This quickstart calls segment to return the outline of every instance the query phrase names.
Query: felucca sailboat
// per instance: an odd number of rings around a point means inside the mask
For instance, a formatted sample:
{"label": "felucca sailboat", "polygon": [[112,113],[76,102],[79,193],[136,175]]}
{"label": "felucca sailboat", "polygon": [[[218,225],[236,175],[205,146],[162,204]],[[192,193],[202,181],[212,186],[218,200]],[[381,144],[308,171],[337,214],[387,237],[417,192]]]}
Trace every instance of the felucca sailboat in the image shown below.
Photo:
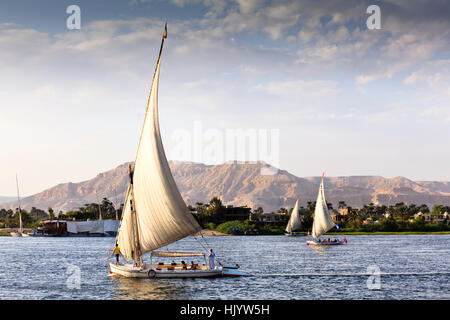
{"label": "felucca sailboat", "polygon": [[[246,275],[238,270],[219,266],[206,260],[206,254],[202,252],[181,252],[155,251],[187,236],[196,234],[202,229],[188,209],[178,189],[168,164],[162,142],[161,137],[158,116],[158,90],[162,51],[167,32],[166,24],[147,105],[145,117],[134,165],[129,167],[129,183],[127,191],[120,225],[116,239],[121,254],[128,261],[132,260],[132,263],[121,264],[114,262],[109,263],[110,273],[127,277],[140,278],[158,278],[213,277],[228,275]],[[183,257],[205,257],[206,264],[190,268],[185,265],[164,263],[152,263],[157,259],[172,258],[179,259]],[[150,263],[145,263],[143,257],[144,253],[150,253]]]}
{"label": "felucca sailboat", "polygon": [[347,243],[346,239],[342,240],[336,239],[331,240],[330,238],[321,240],[319,237],[324,234],[335,226],[335,224],[331,218],[326,201],[324,189],[324,173],[323,173],[316,202],[313,225],[312,228],[312,233],[311,233],[313,240],[307,242],[308,245],[339,245]]}
{"label": "felucca sailboat", "polygon": [[21,210],[20,199],[19,191],[18,178],[16,173],[16,185],[17,189],[18,205],[19,223],[19,230],[16,232],[10,232],[11,236],[16,237],[25,237],[29,236],[28,234],[24,233],[23,232],[23,226]]}
{"label": "felucca sailboat", "polygon": [[291,214],[291,216],[286,227],[285,232],[285,236],[292,237],[300,236],[304,236],[306,235],[302,233],[298,233],[292,232],[297,229],[298,229],[302,226],[300,214],[298,206],[298,200],[297,200]]}

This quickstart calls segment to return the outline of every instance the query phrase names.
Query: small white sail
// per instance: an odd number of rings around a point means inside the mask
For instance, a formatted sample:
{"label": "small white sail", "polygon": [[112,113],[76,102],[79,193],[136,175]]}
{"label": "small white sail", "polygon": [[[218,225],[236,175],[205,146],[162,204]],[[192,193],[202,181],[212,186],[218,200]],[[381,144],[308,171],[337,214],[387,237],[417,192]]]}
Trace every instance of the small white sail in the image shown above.
{"label": "small white sail", "polygon": [[298,200],[297,200],[291,214],[289,221],[285,230],[286,232],[291,233],[292,231],[297,229],[301,227],[301,219],[298,206]]}
{"label": "small white sail", "polygon": [[[157,64],[149,97],[143,127],[134,165],[133,191],[129,185],[123,211],[123,215],[117,238],[117,242],[124,257],[129,261],[132,257],[133,242],[136,236],[139,245],[141,254],[157,249],[201,230],[199,225],[188,209],[177,187],[168,164],[161,139],[158,117],[158,90],[161,56],[161,52]],[[133,233],[133,222],[130,202],[134,198],[137,226],[137,234]]]}
{"label": "small white sail", "polygon": [[332,220],[327,207],[325,196],[323,181],[324,179],[322,174],[322,178],[316,202],[313,225],[312,228],[312,236],[315,240],[321,235],[325,233],[336,225],[334,223]]}

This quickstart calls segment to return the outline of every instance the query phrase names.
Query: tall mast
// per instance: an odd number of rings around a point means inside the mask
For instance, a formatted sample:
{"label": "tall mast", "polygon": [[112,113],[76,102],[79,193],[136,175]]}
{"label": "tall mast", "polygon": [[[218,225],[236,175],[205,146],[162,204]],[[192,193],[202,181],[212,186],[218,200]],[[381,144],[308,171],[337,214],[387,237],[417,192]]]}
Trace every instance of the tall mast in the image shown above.
{"label": "tall mast", "polygon": [[[160,50],[156,65],[154,75],[152,81],[152,86],[153,88],[153,83],[155,79],[155,78],[159,63],[160,63],[162,52],[165,38],[167,37],[167,22],[165,25],[165,30],[162,37],[162,41],[161,43]],[[150,100],[152,91],[150,88],[150,91],[147,104],[147,108],[146,113],[148,112],[148,107],[150,103]]]}
{"label": "tall mast", "polygon": [[321,190],[322,198],[324,202],[324,204],[327,210],[328,210],[328,208],[324,192],[324,183],[323,185],[324,179],[324,172],[323,172],[321,181],[321,185],[320,186]]}
{"label": "tall mast", "polygon": [[19,232],[22,233],[23,231],[22,219],[21,214],[21,210],[20,199],[19,192],[18,177],[16,172],[16,182],[17,192],[18,202],[19,218],[19,224],[20,224],[19,228]]}
{"label": "tall mast", "polygon": [[134,190],[133,181],[133,174],[134,174],[133,170],[129,164],[130,193],[130,204],[131,212],[132,220],[131,218],[132,225],[132,229],[133,251],[133,255],[134,265],[137,266],[140,264],[140,249],[139,236],[137,218],[134,197],[134,193],[133,188]]}

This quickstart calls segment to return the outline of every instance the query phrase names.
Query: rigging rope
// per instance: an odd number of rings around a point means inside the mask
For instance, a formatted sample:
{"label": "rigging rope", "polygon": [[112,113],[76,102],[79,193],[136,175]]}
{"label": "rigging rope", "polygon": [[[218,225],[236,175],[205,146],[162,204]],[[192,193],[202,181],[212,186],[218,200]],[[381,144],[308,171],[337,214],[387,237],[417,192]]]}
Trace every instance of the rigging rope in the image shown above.
{"label": "rigging rope", "polygon": [[[201,231],[199,233],[201,237],[208,247],[211,248],[211,247],[207,242],[205,238],[204,239],[203,235]],[[194,239],[198,241],[199,241],[200,244],[208,253],[208,249],[206,248],[205,247],[195,236],[194,234]],[[220,266],[221,265],[222,267],[222,264],[220,260],[217,256],[216,254],[216,259]]]}

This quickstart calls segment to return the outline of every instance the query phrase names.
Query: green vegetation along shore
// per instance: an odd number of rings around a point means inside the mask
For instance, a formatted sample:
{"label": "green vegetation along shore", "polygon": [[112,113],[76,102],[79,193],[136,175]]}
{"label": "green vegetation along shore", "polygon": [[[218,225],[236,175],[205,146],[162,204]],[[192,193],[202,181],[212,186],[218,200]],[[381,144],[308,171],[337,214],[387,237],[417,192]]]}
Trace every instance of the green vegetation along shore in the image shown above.
{"label": "green vegetation along shore", "polygon": [[[418,206],[414,204],[407,205],[402,202],[388,206],[376,206],[371,203],[360,208],[352,208],[346,205],[344,201],[339,201],[338,210],[334,209],[330,203],[326,203],[333,219],[339,227],[332,228],[327,234],[332,235],[403,235],[426,234],[450,234],[450,228],[449,219],[450,207],[441,205],[434,205],[431,211],[425,204]],[[252,211],[246,206],[242,207],[224,206],[218,197],[214,197],[207,203],[197,203],[196,207],[188,206],[191,212],[202,228],[228,235],[283,235],[292,210],[293,209],[281,208],[276,212],[264,213],[264,209],[260,207]],[[68,212],[55,214],[52,208],[48,208],[47,212],[33,207],[30,211],[21,210],[23,227],[33,229],[40,227],[42,219],[62,219],[83,221],[101,219],[121,219],[122,207],[115,206],[107,198],[103,198],[101,203],[92,203]],[[19,228],[19,218],[18,211],[0,209],[0,236],[9,235],[9,231],[1,228]],[[302,227],[297,232],[306,234],[312,228],[315,202],[308,202],[306,207],[300,207],[299,212],[302,220]]]}
{"label": "green vegetation along shore", "polygon": [[428,232],[422,231],[410,231],[388,232],[368,232],[348,231],[345,231],[341,232],[329,232],[325,234],[330,235],[445,235],[450,234],[450,231],[432,231]]}
{"label": "green vegetation along shore", "polygon": [[[270,226],[248,220],[244,221],[238,221],[236,220],[223,223],[215,227],[213,223],[208,223],[207,226],[210,230],[215,230],[225,234],[240,235],[283,235],[285,226],[280,226],[272,225]],[[450,230],[438,230],[441,228],[445,228],[448,226],[431,225],[428,230],[403,230],[393,231],[361,230],[341,229],[339,231],[335,228],[325,234],[330,235],[422,235],[426,234],[441,235],[450,234]],[[308,230],[303,229],[298,233],[307,233]]]}
{"label": "green vegetation along shore", "polygon": [[[383,205],[377,206],[371,203],[360,208],[350,208],[344,201],[340,201],[337,210],[329,203],[327,203],[329,211],[337,226],[329,231],[328,234],[377,235],[390,235],[399,234],[403,235],[414,234],[450,234],[449,216],[450,207],[436,204],[431,210],[425,205],[406,204],[402,202],[388,206]],[[215,197],[208,204],[198,203],[194,211],[194,216],[202,227],[228,234],[267,235],[280,235],[285,233],[285,228],[291,213],[292,209],[280,208],[277,212],[263,213],[263,208],[257,208],[245,219],[235,220],[223,222],[224,216],[226,219],[227,210],[219,198]],[[302,227],[296,232],[305,233],[310,231],[313,223],[313,216],[315,208],[315,202],[308,202],[306,207],[300,207],[299,212],[301,217]],[[261,215],[266,217],[260,219]]]}

